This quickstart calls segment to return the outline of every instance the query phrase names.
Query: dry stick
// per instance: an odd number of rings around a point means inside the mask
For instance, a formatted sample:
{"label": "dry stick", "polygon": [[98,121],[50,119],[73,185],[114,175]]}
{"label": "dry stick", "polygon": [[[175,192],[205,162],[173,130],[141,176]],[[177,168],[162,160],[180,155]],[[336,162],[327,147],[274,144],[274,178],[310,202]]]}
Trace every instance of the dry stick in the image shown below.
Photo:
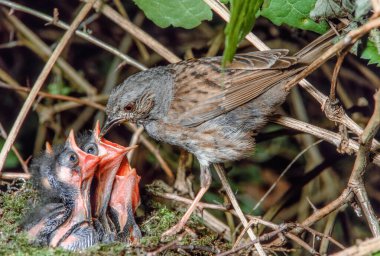
{"label": "dry stick", "polygon": [[[338,147],[340,144],[342,139],[340,134],[335,133],[320,127],[294,119],[289,117],[281,116],[274,116],[269,119],[271,122],[279,124],[283,126],[288,127],[294,130],[298,130],[306,133],[311,134],[332,144]],[[359,143],[353,140],[349,139],[347,143],[347,148],[352,152],[358,152],[359,148]],[[373,163],[380,167],[380,154],[375,154],[373,158]],[[375,150],[375,146],[373,144],[371,150]]]}
{"label": "dry stick", "polygon": [[[248,225],[248,222],[245,217],[244,214],[241,209],[231,188],[228,181],[223,168],[220,164],[214,164],[214,167],[220,179],[224,189],[226,190],[226,194],[227,194],[238,216],[242,223],[245,228],[248,227],[248,228],[247,232],[252,241],[256,240],[256,236],[253,231]],[[260,255],[266,255],[261,245],[260,246],[260,241],[256,241],[257,242],[254,242],[255,247],[259,254]],[[236,242],[234,246],[238,245],[236,244]]]}
{"label": "dry stick", "polygon": [[362,177],[364,173],[367,166],[371,162],[369,155],[370,154],[372,141],[380,127],[380,91],[377,91],[374,96],[375,102],[375,106],[373,114],[362,134],[359,139],[360,145],[351,175],[348,183],[348,187],[352,188],[355,195],[361,206],[370,228],[373,236],[378,237],[380,236],[380,226],[371,204],[370,203],[364,185]]}
{"label": "dry stick", "polygon": [[[24,45],[29,48],[38,56],[46,62],[52,54],[51,48],[44,42],[30,29],[21,21],[15,16],[8,16],[5,8],[0,8],[0,9],[6,16],[7,21],[22,35],[21,39],[23,39]],[[96,89],[86,80],[82,76],[78,75],[77,71],[62,58],[59,56],[55,63],[64,71],[64,75],[72,84],[77,86],[85,91],[89,95],[93,95],[96,93]]]}
{"label": "dry stick", "polygon": [[380,238],[376,236],[376,238],[369,239],[339,252],[331,255],[332,256],[364,256],[373,255],[380,250]]}
{"label": "dry stick", "polygon": [[[62,95],[56,94],[52,94],[40,91],[40,92],[36,93],[40,96],[49,98],[54,99],[68,101],[77,103],[81,105],[85,105],[99,110],[103,110],[104,112],[104,106],[95,102],[94,101],[94,97],[78,98]],[[9,85],[0,81],[0,87],[3,88],[20,91],[25,92],[30,92],[31,90],[30,88],[19,86],[15,86]],[[103,97],[100,95],[98,95],[98,97]]]}
{"label": "dry stick", "polygon": [[0,173],[4,166],[7,155],[10,149],[14,142],[23,122],[33,103],[33,102],[47,77],[48,76],[56,61],[76,29],[87,14],[91,10],[93,3],[94,5],[95,0],[89,0],[82,8],[70,26],[70,27],[64,35],[53,52],[37,79],[20,112],[17,118],[1,151],[0,156]]}
{"label": "dry stick", "polygon": [[22,179],[26,179],[26,180],[31,178],[31,174],[27,173],[23,173],[7,172],[2,172],[4,173],[0,173],[0,179],[5,180],[12,180],[20,178]]}
{"label": "dry stick", "polygon": [[219,256],[225,256],[229,255],[234,254],[242,250],[247,249],[252,246],[256,243],[263,242],[268,240],[282,232],[286,230],[288,226],[284,225],[277,230],[275,230],[263,235],[256,239],[244,245],[237,247],[234,248],[228,251],[218,254],[216,255]]}
{"label": "dry stick", "polygon": [[372,20],[358,28],[351,31],[335,44],[329,48],[329,49],[322,53],[322,55],[314,61],[301,72],[292,79],[285,85],[285,89],[289,90],[304,78],[314,71],[334,55],[338,52],[353,44],[361,37],[368,33],[370,30],[380,26],[380,18],[375,18],[377,19]]}
{"label": "dry stick", "polygon": [[336,100],[336,88],[338,79],[338,75],[343,62],[345,57],[349,51],[349,49],[346,49],[343,53],[339,54],[338,55],[337,61],[334,69],[331,81],[331,85],[329,98],[331,102],[335,102]]}
{"label": "dry stick", "polygon": [[[200,202],[198,204],[198,208],[203,211],[203,216],[199,215],[205,219],[205,213],[208,213],[202,209],[209,209],[218,210],[231,213],[236,216],[238,216],[235,210],[226,208],[225,206],[214,204]],[[190,205],[193,201],[193,200],[180,196],[170,193],[165,193],[154,191],[150,192],[156,196],[158,196],[167,199],[172,200]],[[278,229],[279,225],[270,222],[251,215],[247,215],[247,219],[251,219],[247,226],[251,226],[251,223],[258,223],[262,225],[266,226],[274,230]],[[303,247],[310,252],[314,252],[316,251],[296,236],[290,233],[286,233],[285,236],[299,244]],[[224,228],[227,229],[227,227]],[[231,239],[226,239],[229,240]]]}
{"label": "dry stick", "polygon": [[[131,147],[135,145],[137,145],[138,141],[140,136],[144,130],[144,128],[143,126],[139,126],[135,132],[134,132],[129,144],[129,147]],[[130,150],[132,151],[128,152],[127,157],[131,163],[132,160],[133,154],[136,151],[134,150]]]}
{"label": "dry stick", "polygon": [[267,197],[273,190],[277,185],[281,179],[286,173],[293,165],[306,151],[315,146],[323,141],[324,140],[318,140],[304,149],[299,153],[293,159],[288,165],[281,173],[276,180],[266,192],[260,199],[256,204],[251,211],[252,211],[256,210]]}
{"label": "dry stick", "polygon": [[108,5],[100,2],[102,1],[97,1],[94,6],[96,8],[100,8],[100,12],[120,26],[131,34],[140,41],[155,51],[171,63],[176,63],[182,60],[174,54],[169,50],[148,34],[130,21],[125,19],[117,12]]}
{"label": "dry stick", "polygon": [[[19,161],[20,165],[21,163],[22,169],[23,169],[25,173],[29,174],[29,170],[26,163],[22,158],[19,152],[15,146],[13,144],[12,146],[12,150]],[[8,137],[6,132],[2,124],[0,122],[0,135],[4,140]],[[0,82],[1,84],[1,80]]]}
{"label": "dry stick", "polygon": [[[338,113],[333,111],[327,111],[328,109],[325,110],[325,114],[328,119],[344,124],[346,126],[357,135],[360,135],[363,131],[361,127],[357,124],[349,117],[345,113],[343,109],[341,108]],[[300,77],[299,84],[314,98],[324,107],[328,97],[315,88],[314,86],[305,79],[301,80],[304,77]],[[218,0],[204,0],[204,2],[208,4],[218,15],[228,22],[230,18],[230,14],[228,9]],[[245,38],[261,51],[271,49],[263,43],[260,39],[250,32]],[[377,141],[373,140],[376,145],[380,145]]]}
{"label": "dry stick", "polygon": [[[126,55],[119,51],[115,48],[88,34],[79,30],[75,30],[75,34],[81,38],[86,40],[115,55],[122,59],[127,63],[141,70],[145,70],[146,67],[134,59]],[[66,23],[59,20],[53,23],[54,18],[50,16],[35,10],[19,4],[10,1],[4,0],[0,0],[0,4],[7,6],[15,10],[27,13],[34,16],[46,21],[50,24],[54,25],[66,30],[70,27]]]}

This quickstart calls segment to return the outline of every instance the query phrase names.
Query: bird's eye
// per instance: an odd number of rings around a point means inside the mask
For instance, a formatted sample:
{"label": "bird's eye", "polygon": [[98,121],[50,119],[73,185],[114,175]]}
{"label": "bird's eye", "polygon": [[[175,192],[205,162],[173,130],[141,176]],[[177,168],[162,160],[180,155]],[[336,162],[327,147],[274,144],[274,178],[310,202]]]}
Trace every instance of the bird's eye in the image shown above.
{"label": "bird's eye", "polygon": [[91,144],[86,145],[84,149],[85,152],[89,154],[96,155],[98,155],[98,149],[96,145],[96,144],[91,143]]}
{"label": "bird's eye", "polygon": [[135,107],[135,104],[133,103],[128,103],[124,108],[125,111],[128,112],[134,111]]}
{"label": "bird's eye", "polygon": [[71,153],[68,155],[68,159],[70,163],[75,163],[73,164],[77,163],[78,159],[77,155],[75,153]]}

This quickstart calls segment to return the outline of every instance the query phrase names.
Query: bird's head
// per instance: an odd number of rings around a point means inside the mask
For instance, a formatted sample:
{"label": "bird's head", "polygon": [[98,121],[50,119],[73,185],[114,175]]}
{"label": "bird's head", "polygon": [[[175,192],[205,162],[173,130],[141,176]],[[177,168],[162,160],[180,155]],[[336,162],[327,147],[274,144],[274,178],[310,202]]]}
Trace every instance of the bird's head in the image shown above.
{"label": "bird's head", "polygon": [[112,90],[106,108],[107,120],[102,129],[101,136],[105,134],[112,127],[123,122],[131,122],[146,121],[160,118],[166,113],[169,107],[172,94],[172,74],[163,67],[159,67],[140,72],[128,78],[121,84]]}

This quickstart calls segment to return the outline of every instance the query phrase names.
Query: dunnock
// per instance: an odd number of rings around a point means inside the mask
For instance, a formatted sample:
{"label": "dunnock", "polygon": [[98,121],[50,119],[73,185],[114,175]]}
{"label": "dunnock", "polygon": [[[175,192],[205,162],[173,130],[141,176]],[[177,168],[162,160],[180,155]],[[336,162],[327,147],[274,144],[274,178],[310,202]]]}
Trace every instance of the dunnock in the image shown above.
{"label": "dunnock", "polygon": [[189,209],[178,224],[163,235],[171,235],[181,230],[199,201],[210,186],[211,178],[209,167],[211,163],[219,163],[241,159],[250,155],[254,148],[254,137],[267,122],[267,117],[273,114],[278,106],[283,103],[288,93],[283,87],[287,82],[301,71],[331,45],[330,41],[335,34],[332,30],[317,39],[293,56],[287,56],[288,50],[283,49],[237,54],[230,65],[225,68],[221,67],[221,57],[210,57],[183,61],[170,65],[153,68],[138,73],[130,77],[112,91],[107,104],[106,111],[108,118],[103,128],[103,134],[116,124],[126,121],[135,122],[142,125],[150,136],[157,140],[181,147],[194,154],[199,161],[201,169],[201,188]]}

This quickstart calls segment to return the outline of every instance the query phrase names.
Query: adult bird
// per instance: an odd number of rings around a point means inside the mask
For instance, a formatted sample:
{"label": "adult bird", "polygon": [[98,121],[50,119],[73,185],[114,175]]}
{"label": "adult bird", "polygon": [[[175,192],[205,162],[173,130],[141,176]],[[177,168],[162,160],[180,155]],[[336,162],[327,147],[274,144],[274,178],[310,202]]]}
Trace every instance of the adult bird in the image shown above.
{"label": "adult bird", "polygon": [[[334,35],[334,31],[329,31],[293,56],[288,56],[288,50],[283,49],[237,54],[230,65],[225,68],[220,67],[222,57],[210,57],[183,61],[165,66],[155,67],[131,76],[120,85],[113,89],[108,100],[106,111],[108,117],[102,131],[103,135],[114,125],[127,121],[143,125],[147,133],[156,140],[165,142],[185,149],[195,155],[200,163],[201,174],[201,187],[192,204],[179,223],[163,234],[172,235],[181,230],[211,184],[210,164],[214,164],[235,209],[240,214],[240,218],[245,226],[247,222],[238,205],[221,167],[220,163],[242,159],[250,155],[254,148],[254,137],[266,123],[269,116],[273,115],[279,105],[283,103],[288,93],[283,86],[315,59],[315,58],[332,45],[330,41]],[[255,236],[249,232],[251,239]]]}

